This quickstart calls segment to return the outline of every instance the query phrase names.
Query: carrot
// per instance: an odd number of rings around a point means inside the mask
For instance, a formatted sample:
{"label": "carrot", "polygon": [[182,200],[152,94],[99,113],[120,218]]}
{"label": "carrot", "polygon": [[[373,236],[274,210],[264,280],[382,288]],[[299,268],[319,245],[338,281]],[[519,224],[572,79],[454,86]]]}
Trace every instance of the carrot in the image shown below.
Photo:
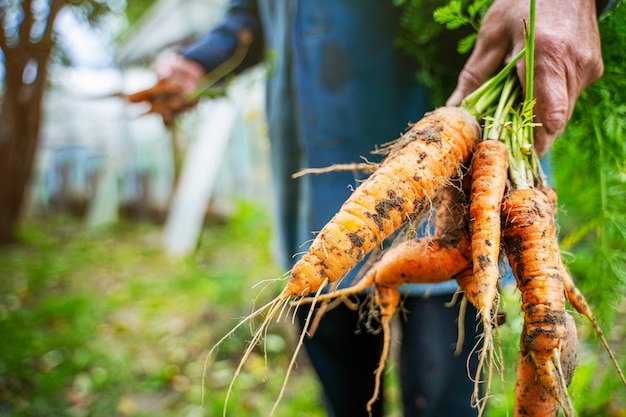
{"label": "carrot", "polygon": [[340,279],[360,262],[367,253],[407,222],[420,216],[427,210],[450,179],[459,175],[480,137],[480,129],[475,119],[462,109],[454,107],[442,107],[426,115],[401,138],[397,146],[382,163],[380,168],[356,189],[333,218],[317,235],[307,253],[296,263],[291,272],[291,278],[282,295],[283,298],[305,296],[316,291],[325,279],[332,283]]}
{"label": "carrot", "polygon": [[461,271],[470,265],[469,252],[469,241],[465,235],[457,238],[425,238],[408,240],[387,250],[382,257],[368,273],[365,277],[371,277],[372,282],[384,287],[397,287],[405,283],[438,283],[448,281]]}
{"label": "carrot", "polygon": [[497,140],[485,139],[478,144],[472,157],[471,178],[471,186],[469,206],[469,231],[471,240],[472,282],[465,283],[472,292],[471,301],[477,309],[481,318],[483,326],[483,346],[479,356],[479,364],[476,372],[474,398],[479,403],[479,377],[488,358],[487,389],[488,394],[491,379],[494,347],[492,337],[492,328],[497,310],[501,225],[500,211],[507,180],[508,160],[508,149],[505,144]]}
{"label": "carrot", "polygon": [[[537,383],[537,373],[534,364],[529,355],[528,349],[524,343],[521,343],[520,348],[515,391],[514,417],[556,417],[559,409],[559,404],[546,390],[542,385]],[[567,338],[563,344],[560,364],[563,371],[565,381],[568,386],[571,382],[576,365],[578,349],[578,341],[576,328],[574,319],[567,313],[565,314],[567,333]]]}
{"label": "carrot", "polygon": [[180,86],[175,82],[169,79],[160,79],[157,83],[150,87],[130,94],[124,94],[121,96],[131,103],[149,102],[150,108],[145,114],[155,113],[160,115],[166,125],[170,125],[173,121],[175,115],[191,108],[197,104],[197,100],[190,100],[184,97]]}
{"label": "carrot", "polygon": [[524,326],[522,341],[537,372],[537,379],[548,393],[555,398],[568,417],[573,415],[573,407],[566,388],[560,364],[561,349],[564,341],[567,337],[564,289],[560,266],[560,259],[556,237],[553,209],[546,194],[534,188],[512,190],[503,203],[503,214],[505,218],[503,237],[508,258],[522,296],[522,309],[524,313]]}
{"label": "carrot", "polygon": [[456,181],[446,187],[442,190],[437,208],[435,221],[434,236],[441,238],[457,238],[461,235],[467,235],[468,231],[467,216],[468,199],[470,179],[470,175],[465,175],[458,181]]}
{"label": "carrot", "polygon": [[380,310],[380,320],[384,336],[380,362],[376,371],[375,391],[366,409],[370,412],[371,406],[378,396],[380,381],[389,352],[391,343],[390,332],[390,322],[396,311],[400,299],[399,286],[405,283],[437,283],[450,280],[458,272],[469,265],[469,240],[465,238],[460,240],[425,238],[409,240],[389,249],[361,281],[354,286],[330,295],[339,295],[359,292],[374,283],[376,287],[375,296],[375,301]]}
{"label": "carrot", "polygon": [[400,299],[399,286],[405,283],[437,283],[450,280],[458,272],[469,265],[469,241],[466,237],[459,240],[445,239],[422,238],[415,240],[409,240],[389,249],[361,281],[357,285],[337,292],[340,296],[342,291],[353,293],[358,292],[374,283],[376,287],[375,296],[375,301],[380,311],[380,320],[384,336],[380,362],[375,374],[375,390],[371,399],[367,405],[368,413],[378,397],[381,378],[390,349],[391,342],[390,331],[390,322],[396,311]]}
{"label": "carrot", "polygon": [[[563,262],[559,251],[561,275],[563,279],[565,294],[567,300],[577,312],[583,315],[587,318],[607,352],[617,371],[624,385],[626,385],[626,378],[606,339],[602,330],[594,314],[585,297],[577,287],[573,279],[566,266]],[[540,189],[547,195],[555,216],[557,212],[557,201],[558,197],[556,191],[551,187],[545,186]]]}
{"label": "carrot", "polygon": [[493,309],[496,302],[499,273],[498,262],[500,254],[500,243],[501,227],[500,210],[506,184],[508,164],[508,149],[504,143],[494,140],[484,140],[479,143],[472,158],[472,176],[469,213],[471,244],[474,277],[479,297],[477,306],[486,327],[491,327]]}
{"label": "carrot", "polygon": [[400,298],[400,294],[396,287],[377,287],[375,294],[375,301],[380,311],[380,320],[384,337],[383,342],[383,347],[378,367],[375,372],[375,386],[372,396],[366,405],[366,409],[371,415],[371,410],[374,403],[378,400],[382,376],[390,350],[391,340],[391,320],[395,313]]}
{"label": "carrot", "polygon": [[[472,153],[481,136],[479,123],[466,111],[457,107],[441,107],[427,114],[389,147],[390,151],[377,170],[354,191],[337,213],[320,231],[305,254],[299,259],[289,273],[289,281],[281,293],[273,300],[246,317],[213,347],[207,356],[207,361],[221,343],[246,322],[265,313],[262,323],[252,336],[252,341],[246,349],[229,388],[229,392],[243,365],[255,345],[260,342],[269,323],[276,318],[280,320],[287,306],[303,304],[309,300],[314,305],[325,298],[320,294],[326,285],[335,285],[370,252],[382,245],[383,241],[405,224],[419,220],[436,202],[441,191],[455,179],[461,177]],[[397,287],[388,291],[380,290],[377,295],[385,333],[389,334],[389,321],[398,303]],[[302,339],[309,329],[313,318],[309,314],[296,347],[296,354],[302,346]],[[294,354],[275,407],[284,393],[288,377],[295,362]],[[385,353],[376,374],[380,378],[386,357]],[[378,396],[377,391],[368,406],[372,404]]]}
{"label": "carrot", "polygon": [[605,348],[619,375],[625,386],[626,384],[626,378],[606,339],[600,326],[596,318],[587,302],[585,297],[576,286],[569,272],[563,263],[561,263],[561,273],[563,278],[566,297],[569,302],[577,311],[588,319],[601,342]]}
{"label": "carrot", "polygon": [[[317,298],[317,301],[327,301],[333,299],[341,299],[361,292],[375,284],[374,300],[379,310],[380,320],[384,337],[380,361],[375,373],[375,389],[367,406],[368,412],[379,396],[380,382],[391,346],[390,323],[396,311],[400,299],[399,286],[405,283],[437,283],[450,280],[461,270],[470,267],[470,244],[466,227],[466,197],[457,183],[446,187],[442,192],[437,207],[435,223],[435,237],[427,237],[405,240],[387,249],[361,280],[350,287],[328,293]],[[299,305],[313,300],[306,298],[296,301]]]}

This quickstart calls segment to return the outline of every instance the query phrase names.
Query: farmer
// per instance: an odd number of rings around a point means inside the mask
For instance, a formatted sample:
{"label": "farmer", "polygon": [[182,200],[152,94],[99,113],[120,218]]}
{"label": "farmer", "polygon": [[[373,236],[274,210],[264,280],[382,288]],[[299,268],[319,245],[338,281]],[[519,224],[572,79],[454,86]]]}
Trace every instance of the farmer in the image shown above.
{"label": "farmer", "polygon": [[[302,253],[313,236],[333,216],[364,174],[349,172],[336,172],[292,179],[291,175],[301,169],[362,161],[378,145],[398,137],[411,123],[440,103],[431,103],[426,87],[415,80],[418,67],[393,45],[402,11],[392,0],[231,0],[222,22],[204,37],[172,58],[156,62],[157,76],[179,82],[182,95],[192,92],[202,78],[234,54],[241,28],[249,30],[253,37],[246,56],[236,73],[268,59],[267,112],[270,138],[280,263],[286,271],[297,261],[293,254]],[[466,312],[463,354],[454,356],[459,308],[446,305],[457,288],[454,280],[440,285],[403,285],[405,314],[399,314],[399,369],[404,416],[472,416],[478,413],[471,405],[473,358],[470,352],[477,341],[476,310]],[[537,1],[535,94],[537,99],[536,114],[542,125],[536,129],[536,148],[542,156],[563,130],[581,91],[601,76],[603,68],[596,17],[609,5],[610,1],[574,0]],[[328,416],[345,417],[366,416],[366,404],[374,389],[374,373],[380,358],[382,335],[369,332],[360,323],[359,313],[341,305],[324,316],[314,336],[305,342],[306,349],[323,387]],[[456,105],[524,47],[521,18],[528,18],[528,0],[496,0],[487,14],[474,49],[461,71],[455,90],[451,91],[447,104]],[[441,50],[441,60],[453,61],[455,50]],[[383,416],[383,401],[376,401],[372,416]],[[523,81],[523,59],[518,67]],[[305,317],[305,307],[297,311]]]}

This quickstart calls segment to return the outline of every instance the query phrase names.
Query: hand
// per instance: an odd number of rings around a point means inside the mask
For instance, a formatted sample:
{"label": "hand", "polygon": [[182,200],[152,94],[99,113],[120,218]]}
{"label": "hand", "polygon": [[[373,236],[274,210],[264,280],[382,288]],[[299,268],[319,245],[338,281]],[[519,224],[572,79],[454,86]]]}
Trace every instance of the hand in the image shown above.
{"label": "hand", "polygon": [[161,116],[166,126],[171,125],[178,114],[196,105],[197,99],[192,94],[199,85],[204,74],[204,69],[195,62],[178,55],[169,55],[160,56],[155,63],[155,71],[158,79],[157,83],[146,89],[125,96],[129,102],[149,102],[150,108],[146,113],[157,113]]}
{"label": "hand", "polygon": [[157,76],[160,80],[167,79],[180,87],[181,93],[184,97],[189,97],[196,89],[199,85],[202,78],[205,74],[204,68],[196,62],[177,54],[168,54],[159,57],[156,61],[154,67]]}
{"label": "hand", "polygon": [[[595,4],[595,0],[556,0],[548,1],[536,0],[534,92],[536,121],[542,125],[535,128],[535,148],[540,157],[546,153],[554,141],[563,131],[572,114],[575,103],[582,91],[602,75],[603,65]],[[529,22],[529,0],[496,0],[486,14],[473,51],[460,74],[456,88],[448,100],[447,105],[459,105],[464,98],[500,69],[524,48],[523,19]],[[517,65],[517,73],[525,89],[525,62],[523,58]]]}

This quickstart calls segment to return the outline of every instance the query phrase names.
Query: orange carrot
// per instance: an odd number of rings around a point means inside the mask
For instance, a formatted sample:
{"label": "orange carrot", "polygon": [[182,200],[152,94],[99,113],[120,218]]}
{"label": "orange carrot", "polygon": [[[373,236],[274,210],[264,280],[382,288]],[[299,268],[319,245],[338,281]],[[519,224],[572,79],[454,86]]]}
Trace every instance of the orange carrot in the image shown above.
{"label": "orange carrot", "polygon": [[378,397],[382,374],[391,346],[390,322],[396,311],[400,299],[399,286],[405,283],[437,283],[450,280],[461,270],[470,269],[470,242],[467,234],[465,194],[459,189],[458,185],[451,185],[442,192],[442,200],[438,203],[435,232],[437,236],[406,240],[386,250],[382,256],[359,282],[350,287],[328,293],[317,298],[318,302],[347,296],[362,292],[375,284],[375,302],[379,309],[380,320],[384,338],[380,361],[375,373],[375,389],[367,407],[368,412]]}
{"label": "orange carrot", "polygon": [[[517,378],[515,388],[515,394],[514,417],[556,417],[559,409],[559,404],[546,390],[537,380],[537,373],[533,362],[529,354],[528,349],[524,343],[520,343],[520,348],[519,359],[517,371]],[[578,349],[577,350],[578,342],[575,320],[567,313],[565,314],[567,333],[567,338],[563,344],[560,364],[563,371],[563,376],[567,385],[571,382],[576,365]]]}
{"label": "orange carrot", "polygon": [[169,79],[161,79],[154,85],[146,89],[129,94],[122,95],[128,102],[132,103],[149,102],[150,108],[146,113],[155,113],[160,115],[166,125],[170,125],[173,121],[175,116],[180,113],[191,108],[197,104],[197,100],[190,100],[183,96],[181,87],[175,82]]}
{"label": "orange carrot", "polygon": [[[508,147],[498,140],[485,139],[478,144],[472,157],[470,198],[469,203],[469,231],[471,239],[472,280],[464,283],[466,296],[478,310],[483,326],[483,346],[480,352],[473,399],[477,404],[483,403],[480,409],[481,415],[486,403],[479,398],[480,394],[479,384],[481,374],[487,360],[487,371],[486,394],[488,395],[491,381],[494,347],[492,337],[492,328],[497,311],[501,225],[500,211],[507,180],[508,160]],[[465,275],[462,281],[468,281]],[[471,296],[466,295],[471,291]]]}
{"label": "orange carrot", "polygon": [[[395,142],[392,149],[376,171],[353,192],[337,213],[320,231],[305,254],[298,260],[290,272],[290,279],[282,293],[274,300],[255,312],[250,317],[268,312],[261,326],[254,334],[254,341],[258,342],[269,321],[283,311],[285,304],[296,298],[295,304],[303,303],[309,298],[313,304],[324,299],[319,293],[325,285],[336,283],[358,264],[369,252],[382,245],[383,241],[406,223],[420,221],[422,216],[436,203],[441,191],[455,179],[461,177],[473,151],[480,138],[480,128],[476,120],[464,110],[456,107],[442,107],[426,115]],[[389,349],[389,322],[397,306],[399,298],[397,286],[387,287],[377,285],[376,300],[380,309],[383,330],[387,336],[387,344],[376,373],[379,383]],[[310,324],[309,315],[296,350],[302,346],[302,338]],[[368,405],[369,409],[378,396],[378,385]],[[251,349],[246,349],[242,364],[248,356]],[[315,297],[303,297],[315,293]]]}
{"label": "orange carrot", "polygon": [[503,215],[505,219],[503,237],[509,261],[522,296],[522,309],[524,313],[524,327],[522,341],[537,371],[537,378],[545,390],[556,399],[567,417],[573,415],[573,407],[567,391],[560,364],[561,347],[567,336],[565,313],[565,301],[553,210],[547,195],[536,188],[514,190],[505,199],[503,205]]}
{"label": "orange carrot", "polygon": [[485,327],[491,327],[492,321],[492,312],[496,302],[499,273],[498,263],[500,252],[500,244],[501,226],[500,211],[506,183],[508,164],[508,149],[504,143],[494,140],[484,140],[477,145],[472,160],[472,177],[469,212],[469,216],[473,270],[479,296],[477,308],[482,316]]}
{"label": "orange carrot", "polygon": [[437,208],[435,220],[434,236],[441,238],[457,238],[461,235],[467,235],[468,231],[467,216],[468,199],[470,179],[470,175],[464,175],[460,181],[456,181],[446,187],[442,190]]}
{"label": "orange carrot", "polygon": [[578,312],[586,317],[606,350],[618,373],[625,386],[626,384],[626,378],[606,339],[602,330],[585,297],[576,286],[569,272],[563,263],[561,263],[561,273],[563,278],[565,294],[568,301],[576,310]]}
{"label": "orange carrot", "polygon": [[[561,275],[563,279],[565,294],[566,298],[575,309],[579,313],[583,315],[587,318],[607,352],[615,367],[624,385],[626,385],[626,378],[606,339],[602,330],[585,297],[576,286],[572,277],[562,260],[559,251]],[[553,209],[555,216],[557,211],[557,193],[552,187],[542,187],[542,191],[546,193]]]}
{"label": "orange carrot", "polygon": [[425,238],[408,240],[387,250],[382,257],[365,276],[372,276],[372,280],[380,286],[389,287],[397,287],[404,283],[438,283],[450,280],[457,274],[470,265],[469,252],[469,240],[463,235],[456,238]]}
{"label": "orange carrot", "polygon": [[480,136],[480,129],[475,119],[462,109],[454,107],[442,107],[426,115],[400,138],[398,145],[386,158],[379,169],[357,188],[333,218],[319,233],[306,254],[296,263],[291,272],[291,278],[282,295],[283,298],[304,296],[316,291],[325,279],[331,283],[340,279],[363,259],[365,255],[408,221],[418,218],[428,210],[443,188],[451,179],[460,175],[463,164],[467,162]]}
{"label": "orange carrot", "polygon": [[400,294],[396,287],[378,288],[375,294],[375,301],[380,311],[380,320],[384,337],[383,346],[379,363],[375,373],[375,385],[373,394],[366,406],[366,410],[371,414],[371,409],[374,403],[378,400],[383,372],[385,368],[386,361],[390,351],[391,339],[391,320],[393,317],[400,299]]}

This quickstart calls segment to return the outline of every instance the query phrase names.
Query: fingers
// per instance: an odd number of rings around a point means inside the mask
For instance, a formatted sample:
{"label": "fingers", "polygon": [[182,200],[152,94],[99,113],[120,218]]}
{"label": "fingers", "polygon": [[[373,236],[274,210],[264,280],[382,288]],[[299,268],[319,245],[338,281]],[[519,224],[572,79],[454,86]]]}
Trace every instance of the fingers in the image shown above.
{"label": "fingers", "polygon": [[[561,135],[572,115],[577,100],[584,89],[602,76],[603,66],[599,37],[595,17],[591,13],[591,19],[583,19],[576,24],[569,34],[562,31],[546,30],[538,30],[536,40],[534,78],[534,94],[536,101],[534,112],[536,116],[536,121],[542,125],[535,128],[535,146],[538,156],[543,156],[551,146],[557,137]],[[573,42],[571,35],[575,30],[580,34]]]}
{"label": "fingers", "polygon": [[[535,32],[534,89],[536,122],[542,124],[535,129],[535,146],[539,156],[543,156],[557,137],[562,134],[571,116],[576,102],[582,91],[602,75],[603,68],[599,34],[595,10],[595,3],[587,0],[555,0],[551,2],[542,2],[537,5]],[[518,52],[525,46],[522,20],[528,20],[528,2],[520,0],[496,0],[486,14],[479,32],[474,50],[459,75],[457,86],[447,101],[446,105],[460,105],[463,99],[496,73]],[[517,65],[518,76],[525,92],[525,61],[521,60]]]}
{"label": "fingers", "polygon": [[[477,37],[476,43],[471,54],[459,75],[456,88],[447,101],[446,105],[459,105],[464,98],[476,89],[505,65],[512,56],[511,50],[518,47],[513,42],[515,29],[508,27],[505,23],[504,15],[507,13],[506,8],[498,7],[497,1],[485,16]],[[517,31],[522,32],[521,22]]]}
{"label": "fingers", "polygon": [[192,60],[179,55],[171,55],[157,60],[155,64],[155,73],[159,79],[168,79],[174,82],[181,88],[181,92],[184,96],[188,96],[197,88],[200,81],[204,75],[204,70],[201,65]]}
{"label": "fingers", "polygon": [[460,104],[463,99],[487,80],[494,73],[501,68],[507,54],[505,48],[489,45],[488,42],[480,41],[477,44],[461,72],[460,72],[456,87],[448,99],[446,105],[456,106]]}

